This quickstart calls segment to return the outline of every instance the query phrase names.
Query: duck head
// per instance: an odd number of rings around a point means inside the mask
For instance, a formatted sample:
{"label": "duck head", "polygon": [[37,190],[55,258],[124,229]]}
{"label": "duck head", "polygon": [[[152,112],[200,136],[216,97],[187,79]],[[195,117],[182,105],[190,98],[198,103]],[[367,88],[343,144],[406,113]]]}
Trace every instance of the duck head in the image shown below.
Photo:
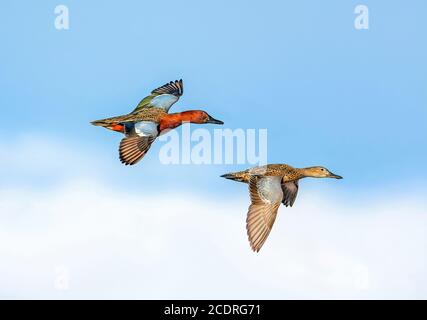
{"label": "duck head", "polygon": [[224,124],[222,121],[215,119],[208,114],[204,111],[200,110],[189,110],[184,112],[169,114],[163,116],[160,122],[160,132],[169,129],[173,129],[178,127],[187,122],[191,123],[202,124],[208,123],[217,124]]}
{"label": "duck head", "polygon": [[333,173],[326,168],[321,166],[316,166],[314,167],[304,168],[303,171],[304,176],[308,177],[319,178],[329,178],[342,179],[342,176],[337,175]]}
{"label": "duck head", "polygon": [[184,118],[188,118],[189,122],[199,124],[207,124],[205,123],[217,124],[221,125],[225,123],[224,122],[216,119],[211,116],[206,112],[201,110],[193,110],[184,112],[185,113]]}

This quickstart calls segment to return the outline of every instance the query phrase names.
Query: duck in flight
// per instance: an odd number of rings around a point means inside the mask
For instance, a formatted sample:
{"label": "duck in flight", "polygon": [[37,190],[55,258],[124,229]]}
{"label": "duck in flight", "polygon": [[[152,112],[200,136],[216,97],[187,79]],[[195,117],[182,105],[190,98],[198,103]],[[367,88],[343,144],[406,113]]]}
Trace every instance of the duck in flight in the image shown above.
{"label": "duck in flight", "polygon": [[100,126],[124,134],[126,137],[121,140],[119,148],[119,154],[121,162],[126,165],[133,165],[143,158],[156,138],[162,134],[170,130],[178,127],[184,122],[200,124],[210,123],[215,124],[223,124],[223,122],[212,117],[206,112],[201,110],[190,110],[178,113],[169,114],[168,112],[172,105],[179,100],[183,93],[183,83],[181,79],[168,83],[152,91],[150,95],[141,100],[135,109],[130,114],[97,120],[90,123],[96,126]]}
{"label": "duck in flight", "polygon": [[321,178],[329,178],[342,179],[342,177],[331,172],[327,169],[320,166],[304,168],[294,168],[285,164],[270,164],[265,166],[257,167],[238,172],[225,174],[220,177],[249,184],[249,190],[251,201],[247,214],[246,225],[247,233],[250,245],[253,251],[258,252],[265,242],[271,230],[276,218],[278,209],[281,203],[287,207],[292,207],[296,199],[299,180],[306,177]]}

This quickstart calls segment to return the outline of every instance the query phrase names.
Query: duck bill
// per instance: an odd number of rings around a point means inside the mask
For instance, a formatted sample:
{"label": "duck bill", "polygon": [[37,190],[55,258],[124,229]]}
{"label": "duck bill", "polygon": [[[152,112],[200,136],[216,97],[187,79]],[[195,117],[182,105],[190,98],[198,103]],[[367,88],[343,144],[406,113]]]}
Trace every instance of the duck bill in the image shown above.
{"label": "duck bill", "polygon": [[207,119],[206,123],[216,124],[223,125],[224,123],[225,122],[212,118],[214,117],[209,116],[208,121]]}
{"label": "duck bill", "polygon": [[343,179],[343,177],[332,173],[329,175],[329,178],[342,179]]}

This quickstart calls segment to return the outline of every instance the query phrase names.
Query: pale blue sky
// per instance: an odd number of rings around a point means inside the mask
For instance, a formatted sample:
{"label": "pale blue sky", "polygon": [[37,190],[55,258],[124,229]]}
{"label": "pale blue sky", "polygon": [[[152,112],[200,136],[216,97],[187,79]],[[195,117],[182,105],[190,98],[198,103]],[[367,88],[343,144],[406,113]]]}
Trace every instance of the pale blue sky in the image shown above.
{"label": "pale blue sky", "polygon": [[[354,8],[358,1],[338,1],[232,1],[201,2],[197,1],[123,1],[119,3],[100,1],[64,1],[70,10],[70,31],[55,30],[53,10],[58,1],[35,1],[2,2],[0,14],[0,34],[2,39],[0,85],[3,91],[0,99],[4,119],[0,131],[1,138],[9,140],[21,133],[37,133],[88,148],[101,164],[107,158],[117,158],[118,135],[87,125],[90,120],[128,112],[151,89],[173,79],[184,78],[185,94],[173,110],[177,111],[197,107],[203,108],[226,123],[228,128],[269,128],[269,162],[284,162],[298,166],[322,164],[346,177],[346,188],[370,186],[394,183],[403,179],[405,183],[426,181],[427,173],[422,167],[427,160],[427,136],[425,130],[427,98],[427,46],[424,40],[427,23],[425,17],[427,6],[424,1],[363,1],[370,8],[370,30],[354,29]],[[181,179],[193,173],[198,176],[203,172],[209,177],[205,187],[214,183],[212,179],[221,173],[234,170],[236,166],[193,167],[189,168],[161,168]],[[146,177],[155,178],[158,148],[155,153],[133,169],[126,179]],[[111,165],[122,172],[119,161],[111,161]]]}

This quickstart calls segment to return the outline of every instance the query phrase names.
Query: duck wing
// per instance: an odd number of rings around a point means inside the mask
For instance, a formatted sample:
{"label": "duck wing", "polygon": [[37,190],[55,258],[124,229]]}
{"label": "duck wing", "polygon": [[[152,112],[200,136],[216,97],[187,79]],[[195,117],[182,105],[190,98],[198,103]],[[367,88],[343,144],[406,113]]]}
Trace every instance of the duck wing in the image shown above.
{"label": "duck wing", "polygon": [[296,199],[299,187],[298,182],[298,180],[293,181],[285,182],[282,180],[281,186],[283,193],[283,197],[282,201],[283,205],[292,207]]}
{"label": "duck wing", "polygon": [[156,137],[148,136],[141,136],[135,135],[129,137],[123,138],[120,143],[119,150],[120,160],[123,164],[128,165],[134,165],[143,158],[151,146]]}
{"label": "duck wing", "polygon": [[171,106],[179,100],[183,93],[183,83],[181,78],[180,80],[172,81],[160,87],[153,90],[150,95],[141,100],[137,107],[131,113],[137,112],[144,108],[150,108],[154,107],[164,109],[167,113]]}
{"label": "duck wing", "polygon": [[251,205],[249,207],[246,222],[246,226],[248,238],[253,251],[258,252],[265,242],[271,230],[276,218],[278,209],[283,198],[283,192],[281,186],[281,177],[271,176],[257,176],[255,175],[250,177],[249,185],[249,189],[251,201]]}
{"label": "duck wing", "polygon": [[126,165],[134,165],[143,158],[148,151],[152,144],[159,134],[157,127],[157,123],[149,121],[141,121],[134,124],[132,129],[130,133],[126,137],[121,140],[119,148],[119,153],[121,162]]}

